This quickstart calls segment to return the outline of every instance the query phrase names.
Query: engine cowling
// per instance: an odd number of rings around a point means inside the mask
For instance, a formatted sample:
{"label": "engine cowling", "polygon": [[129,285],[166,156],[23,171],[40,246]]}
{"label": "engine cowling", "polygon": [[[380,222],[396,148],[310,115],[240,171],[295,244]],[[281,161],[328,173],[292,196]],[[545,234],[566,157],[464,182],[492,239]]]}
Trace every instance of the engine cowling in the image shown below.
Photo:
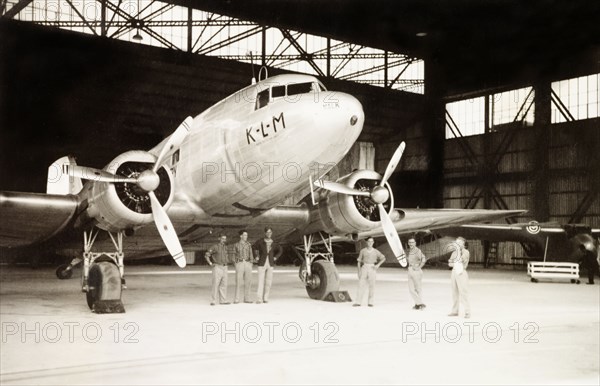
{"label": "engine cowling", "polygon": [[[319,203],[318,213],[320,220],[320,224],[326,232],[332,235],[351,235],[361,232],[369,231],[381,227],[380,218],[376,203],[369,197],[352,195],[329,191],[324,194]],[[340,178],[336,181],[352,188],[363,191],[372,191],[373,187],[379,184],[382,178],[380,174],[374,171],[368,170],[358,170]],[[402,213],[396,210],[388,210],[393,221],[403,217]],[[393,207],[393,196],[388,184],[386,189],[390,190],[389,198],[384,204],[384,206]]]}
{"label": "engine cowling", "polygon": [[[88,201],[87,215],[97,221],[97,227],[105,230],[114,232],[119,230],[132,229],[141,225],[153,222],[153,218],[149,195],[135,183],[115,183],[95,181],[93,180],[86,186]],[[126,177],[136,177],[144,171],[152,168],[156,160],[156,156],[146,151],[129,151],[118,156],[103,169],[115,175]],[[174,178],[170,170],[163,166],[157,172],[160,182],[154,193],[162,206],[168,209],[173,199]]]}

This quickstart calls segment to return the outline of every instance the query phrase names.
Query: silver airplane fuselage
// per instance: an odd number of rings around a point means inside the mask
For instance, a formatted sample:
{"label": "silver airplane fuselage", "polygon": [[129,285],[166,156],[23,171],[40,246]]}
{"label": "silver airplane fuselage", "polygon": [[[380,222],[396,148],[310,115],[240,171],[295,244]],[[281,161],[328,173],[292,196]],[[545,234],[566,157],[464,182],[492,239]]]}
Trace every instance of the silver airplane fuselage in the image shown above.
{"label": "silver airplane fuselage", "polygon": [[[194,122],[190,133],[179,149],[178,159],[170,165],[175,175],[175,194],[174,203],[183,202],[190,206],[199,208],[208,215],[226,216],[247,215],[249,210],[268,210],[291,194],[307,186],[309,175],[322,175],[334,166],[349,151],[361,132],[364,121],[364,114],[360,102],[350,95],[338,92],[322,90],[282,96],[281,87],[310,83],[318,85],[317,78],[304,75],[279,75],[252,85],[226,98],[194,118]],[[267,99],[257,103],[259,91],[270,93]]]}

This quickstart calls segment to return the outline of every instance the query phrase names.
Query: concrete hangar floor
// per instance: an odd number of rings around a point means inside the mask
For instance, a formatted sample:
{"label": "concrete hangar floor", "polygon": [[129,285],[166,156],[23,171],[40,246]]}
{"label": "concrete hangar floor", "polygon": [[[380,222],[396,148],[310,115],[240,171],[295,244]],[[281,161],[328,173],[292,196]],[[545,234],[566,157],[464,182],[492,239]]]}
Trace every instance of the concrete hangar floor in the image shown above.
{"label": "concrete hangar floor", "polygon": [[[35,270],[19,267],[0,266],[0,313],[2,328],[0,384],[4,385],[139,384],[599,384],[600,349],[599,320],[600,285],[572,284],[566,281],[531,283],[525,271],[470,269],[472,318],[447,317],[451,303],[449,270],[427,269],[424,275],[424,299],[427,309],[415,311],[407,289],[406,272],[399,268],[381,268],[378,273],[374,307],[353,307],[349,304],[310,300],[297,276],[297,267],[277,267],[269,304],[209,305],[210,273],[206,267],[192,266],[180,271],[177,267],[151,266],[128,267],[127,276],[128,289],[123,293],[126,314],[93,314],[87,307],[77,274],[71,280],[57,281],[51,268]],[[342,288],[356,297],[357,280],[355,267],[339,266]],[[229,271],[229,299],[233,297],[234,277]]]}

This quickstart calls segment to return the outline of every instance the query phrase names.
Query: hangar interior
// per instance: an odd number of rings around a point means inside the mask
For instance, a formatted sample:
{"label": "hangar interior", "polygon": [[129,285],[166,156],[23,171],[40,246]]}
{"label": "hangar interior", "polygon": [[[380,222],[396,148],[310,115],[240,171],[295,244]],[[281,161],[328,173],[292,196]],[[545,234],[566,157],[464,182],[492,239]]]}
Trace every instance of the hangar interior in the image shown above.
{"label": "hangar interior", "polygon": [[[4,0],[0,4],[0,106],[2,190],[44,191],[47,167],[62,155],[75,154],[79,163],[101,168],[117,154],[133,148],[148,149],[170,133],[186,115],[199,112],[248,84],[264,65],[270,74],[293,71],[317,75],[329,89],[351,93],[362,102],[367,120],[356,148],[335,172],[341,175],[370,161],[381,172],[400,141],[408,143],[404,159],[390,181],[398,207],[526,209],[530,212],[510,222],[546,221],[600,228],[600,115],[600,35],[597,24],[600,7],[596,2],[513,1],[493,2],[456,1],[442,8],[437,1],[370,2],[346,1],[256,1],[234,2],[195,0],[70,1]],[[499,245],[473,243],[475,263],[491,262],[490,250],[498,250],[492,262],[510,265],[512,256],[525,256],[527,246],[505,241]]]}

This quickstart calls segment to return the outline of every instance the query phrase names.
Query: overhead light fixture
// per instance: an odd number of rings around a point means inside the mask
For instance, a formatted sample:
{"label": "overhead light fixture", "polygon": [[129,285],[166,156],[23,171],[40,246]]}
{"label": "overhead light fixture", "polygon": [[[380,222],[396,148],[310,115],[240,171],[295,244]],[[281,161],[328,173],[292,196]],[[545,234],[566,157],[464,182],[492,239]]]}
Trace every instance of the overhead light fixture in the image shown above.
{"label": "overhead light fixture", "polygon": [[143,40],[143,36],[140,33],[140,29],[139,27],[141,22],[140,15],[141,10],[140,7],[140,0],[137,0],[137,13],[138,11],[137,18],[134,22],[134,26],[138,28],[136,28],[136,34],[131,38],[137,42],[141,42]]}
{"label": "overhead light fixture", "polygon": [[136,33],[132,38],[133,40],[138,41],[138,42],[143,40],[143,36],[140,33],[139,29],[138,28]]}
{"label": "overhead light fixture", "polygon": [[419,37],[423,37],[427,36],[427,33],[425,32],[420,32],[416,33],[416,36]]}

